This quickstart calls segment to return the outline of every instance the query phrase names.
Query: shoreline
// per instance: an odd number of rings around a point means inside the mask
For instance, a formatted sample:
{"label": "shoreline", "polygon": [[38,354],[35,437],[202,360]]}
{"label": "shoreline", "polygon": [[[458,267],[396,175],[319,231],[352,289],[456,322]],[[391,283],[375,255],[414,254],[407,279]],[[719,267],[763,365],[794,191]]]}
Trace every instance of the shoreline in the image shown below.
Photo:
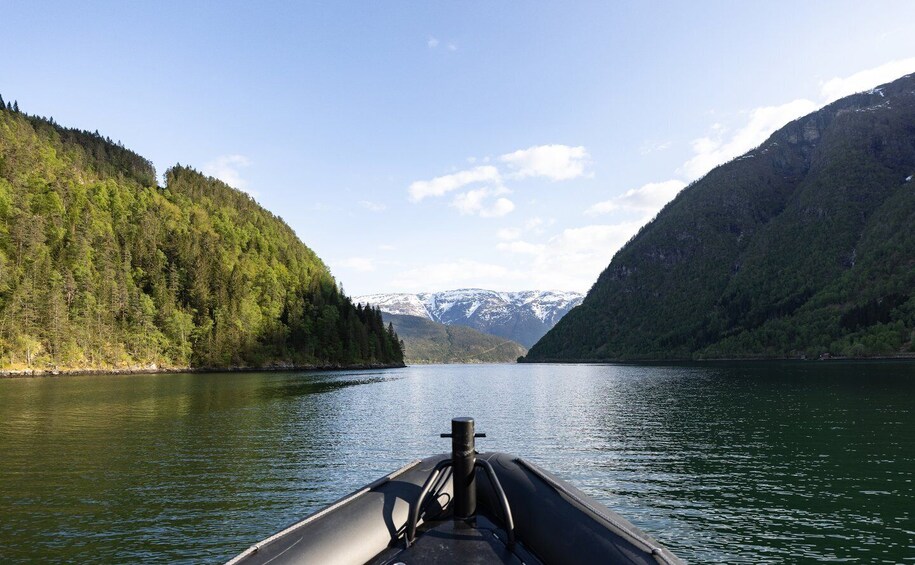
{"label": "shoreline", "polygon": [[316,365],[280,365],[257,367],[242,366],[222,367],[174,367],[140,366],[113,368],[45,369],[0,369],[0,379],[55,377],[70,376],[99,375],[130,375],[196,373],[232,373],[255,372],[286,372],[309,371],[371,370],[405,368],[406,364],[377,364],[344,365],[340,364]]}
{"label": "shoreline", "polygon": [[543,359],[518,361],[518,364],[613,364],[636,365],[652,365],[672,363],[676,364],[705,363],[764,362],[784,362],[788,361],[799,362],[860,361],[894,361],[915,360],[915,353],[907,353],[892,355],[858,357],[840,356],[816,357],[744,357],[722,358],[705,358],[701,359],[689,358],[661,358],[639,359]]}

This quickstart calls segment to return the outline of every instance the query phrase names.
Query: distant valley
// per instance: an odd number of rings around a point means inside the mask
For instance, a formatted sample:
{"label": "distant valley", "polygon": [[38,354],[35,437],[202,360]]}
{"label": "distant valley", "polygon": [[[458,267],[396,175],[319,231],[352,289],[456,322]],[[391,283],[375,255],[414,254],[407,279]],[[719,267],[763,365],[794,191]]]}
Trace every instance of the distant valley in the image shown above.
{"label": "distant valley", "polygon": [[409,364],[458,363],[513,363],[527,352],[526,348],[516,342],[500,337],[483,333],[465,326],[443,324],[424,317],[383,313],[384,322],[393,324],[394,329],[404,344],[404,360]]}
{"label": "distant valley", "polygon": [[531,347],[568,312],[582,301],[584,295],[574,292],[540,291],[502,292],[480,289],[459,289],[449,291],[413,294],[403,293],[367,295],[353,298],[356,303],[368,304],[380,308],[383,313],[418,317],[448,325],[466,326],[481,332],[517,342],[527,348]]}

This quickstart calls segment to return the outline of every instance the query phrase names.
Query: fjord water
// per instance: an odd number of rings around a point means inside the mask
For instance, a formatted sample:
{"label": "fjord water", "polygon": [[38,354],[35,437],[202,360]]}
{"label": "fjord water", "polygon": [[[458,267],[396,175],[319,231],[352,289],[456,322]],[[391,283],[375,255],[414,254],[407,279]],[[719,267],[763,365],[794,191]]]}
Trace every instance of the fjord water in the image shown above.
{"label": "fjord water", "polygon": [[323,505],[419,457],[448,450],[447,441],[438,437],[454,415],[472,415],[488,437],[478,442],[478,450],[502,450],[524,456],[578,486],[636,524],[688,561],[767,562],[837,561],[894,562],[915,559],[915,364],[896,362],[811,362],[673,366],[549,365],[425,366],[377,372],[196,374],[68,377],[0,380],[0,561],[219,562]]}

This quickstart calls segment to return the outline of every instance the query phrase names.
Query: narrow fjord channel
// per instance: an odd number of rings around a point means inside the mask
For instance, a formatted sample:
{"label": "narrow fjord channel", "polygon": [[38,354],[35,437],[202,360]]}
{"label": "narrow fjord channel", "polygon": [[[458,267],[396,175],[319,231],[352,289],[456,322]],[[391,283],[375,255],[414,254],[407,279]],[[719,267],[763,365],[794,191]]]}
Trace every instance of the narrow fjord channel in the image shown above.
{"label": "narrow fjord channel", "polygon": [[639,526],[688,562],[808,562],[823,561],[902,562],[915,554],[915,364],[899,362],[770,363],[663,366],[596,365],[541,365],[421,366],[387,371],[100,376],[0,380],[0,556],[3,561],[220,562],[288,523],[412,460],[449,449],[439,436],[454,415],[471,415],[488,435],[477,447],[523,455],[589,493]]}

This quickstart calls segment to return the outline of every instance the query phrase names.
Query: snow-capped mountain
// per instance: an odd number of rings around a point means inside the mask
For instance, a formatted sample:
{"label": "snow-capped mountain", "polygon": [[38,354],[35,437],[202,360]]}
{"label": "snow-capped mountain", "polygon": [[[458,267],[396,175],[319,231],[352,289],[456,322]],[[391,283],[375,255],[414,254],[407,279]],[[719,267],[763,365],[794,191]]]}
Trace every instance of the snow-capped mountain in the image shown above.
{"label": "snow-capped mountain", "polygon": [[468,326],[483,332],[513,340],[527,347],[531,346],[556,324],[570,309],[581,303],[584,295],[574,292],[539,291],[501,292],[479,289],[461,289],[434,293],[406,294],[380,294],[355,297],[354,302],[371,304],[388,313],[424,317],[440,323]]}
{"label": "snow-capped mountain", "polygon": [[393,294],[379,294],[356,297],[352,299],[354,303],[369,304],[380,308],[383,312],[400,315],[407,315],[436,320],[430,314],[425,305],[418,295],[414,294],[404,294],[397,293]]}

